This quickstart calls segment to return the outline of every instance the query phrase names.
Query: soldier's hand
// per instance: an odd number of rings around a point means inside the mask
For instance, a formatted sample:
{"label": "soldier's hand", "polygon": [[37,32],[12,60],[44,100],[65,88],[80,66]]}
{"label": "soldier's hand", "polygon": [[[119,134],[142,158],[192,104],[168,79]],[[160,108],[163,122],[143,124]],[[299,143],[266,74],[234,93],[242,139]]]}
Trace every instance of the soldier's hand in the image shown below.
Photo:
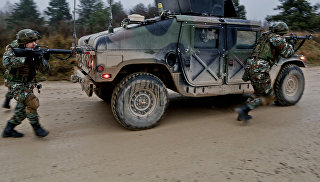
{"label": "soldier's hand", "polygon": [[49,60],[50,58],[50,54],[49,53],[45,53],[43,56],[43,57],[45,60]]}
{"label": "soldier's hand", "polygon": [[46,67],[50,66],[49,65],[48,61],[46,59],[42,59],[42,65]]}
{"label": "soldier's hand", "polygon": [[37,63],[41,62],[42,58],[42,56],[35,56],[33,57],[35,62]]}
{"label": "soldier's hand", "polygon": [[294,48],[297,42],[297,40],[295,39],[291,39],[287,42],[293,46],[293,48]]}

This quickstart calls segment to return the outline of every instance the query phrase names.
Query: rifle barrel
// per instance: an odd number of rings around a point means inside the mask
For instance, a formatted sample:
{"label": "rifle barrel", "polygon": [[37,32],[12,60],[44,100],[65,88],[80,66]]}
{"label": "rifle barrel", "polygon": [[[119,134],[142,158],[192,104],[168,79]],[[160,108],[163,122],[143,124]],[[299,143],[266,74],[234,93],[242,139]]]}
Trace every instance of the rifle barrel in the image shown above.
{"label": "rifle barrel", "polygon": [[48,49],[48,53],[51,54],[73,54],[73,50],[58,49]]}
{"label": "rifle barrel", "polygon": [[300,40],[298,39],[302,40],[300,39],[305,39],[309,40],[313,39],[313,35],[298,36],[292,35],[290,36],[285,36],[286,41],[287,40],[294,39]]}

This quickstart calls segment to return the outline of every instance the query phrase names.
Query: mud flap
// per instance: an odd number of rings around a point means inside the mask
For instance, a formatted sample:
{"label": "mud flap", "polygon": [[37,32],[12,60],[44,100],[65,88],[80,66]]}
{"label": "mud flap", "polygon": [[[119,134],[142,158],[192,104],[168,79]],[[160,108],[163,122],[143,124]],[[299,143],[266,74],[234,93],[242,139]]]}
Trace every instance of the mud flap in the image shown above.
{"label": "mud flap", "polygon": [[87,75],[86,77],[82,79],[80,83],[82,88],[88,96],[89,97],[91,97],[93,94],[94,89],[94,85],[91,80]]}
{"label": "mud flap", "polygon": [[91,97],[93,94],[95,87],[95,86],[92,81],[90,77],[88,75],[84,75],[80,70],[76,70],[74,74],[74,75],[71,76],[71,81],[75,83],[80,83],[82,90],[82,91],[86,91],[84,92],[89,96],[87,97]]}

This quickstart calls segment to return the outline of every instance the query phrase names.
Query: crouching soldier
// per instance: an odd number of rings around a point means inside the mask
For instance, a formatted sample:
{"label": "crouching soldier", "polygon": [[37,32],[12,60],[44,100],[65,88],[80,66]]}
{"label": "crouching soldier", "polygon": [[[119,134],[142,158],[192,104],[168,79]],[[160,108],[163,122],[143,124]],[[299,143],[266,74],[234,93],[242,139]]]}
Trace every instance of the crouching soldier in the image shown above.
{"label": "crouching soldier", "polygon": [[253,118],[247,113],[250,111],[262,105],[269,105],[273,103],[275,99],[275,95],[271,83],[271,79],[269,73],[272,66],[278,61],[278,57],[281,56],[286,58],[291,57],[294,53],[293,45],[286,42],[286,41],[283,35],[288,33],[289,29],[287,25],[283,22],[276,22],[270,27],[270,31],[263,33],[259,39],[253,51],[251,58],[247,60],[245,71],[243,78],[244,81],[250,81],[254,89],[254,94],[248,99],[246,104],[238,108],[236,108],[236,112],[238,112],[238,116],[237,120],[246,123]]}
{"label": "crouching soldier", "polygon": [[[4,77],[7,81],[7,85],[9,89],[9,91],[17,102],[13,117],[8,121],[6,126],[2,134],[2,137],[23,137],[23,134],[13,129],[20,124],[27,117],[34,130],[35,134],[40,137],[44,137],[48,135],[49,132],[42,128],[39,122],[39,116],[37,112],[39,105],[39,99],[34,95],[33,90],[35,87],[35,78],[37,71],[44,73],[49,71],[49,65],[46,59],[42,57],[32,57],[31,55],[26,57],[16,57],[13,50],[12,46],[8,45],[5,50],[2,62],[6,70]],[[17,40],[19,48],[27,48],[32,49],[36,47],[37,34],[33,30],[29,29],[25,29],[17,32]]]}

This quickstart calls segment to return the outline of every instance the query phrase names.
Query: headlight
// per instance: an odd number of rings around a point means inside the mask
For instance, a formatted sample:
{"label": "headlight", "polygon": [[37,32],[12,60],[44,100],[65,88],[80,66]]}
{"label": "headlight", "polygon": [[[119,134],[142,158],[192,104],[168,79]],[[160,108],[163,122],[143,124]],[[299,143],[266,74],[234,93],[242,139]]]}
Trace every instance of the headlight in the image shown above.
{"label": "headlight", "polygon": [[306,61],[306,57],[302,55],[300,55],[299,58],[300,60],[305,62]]}

